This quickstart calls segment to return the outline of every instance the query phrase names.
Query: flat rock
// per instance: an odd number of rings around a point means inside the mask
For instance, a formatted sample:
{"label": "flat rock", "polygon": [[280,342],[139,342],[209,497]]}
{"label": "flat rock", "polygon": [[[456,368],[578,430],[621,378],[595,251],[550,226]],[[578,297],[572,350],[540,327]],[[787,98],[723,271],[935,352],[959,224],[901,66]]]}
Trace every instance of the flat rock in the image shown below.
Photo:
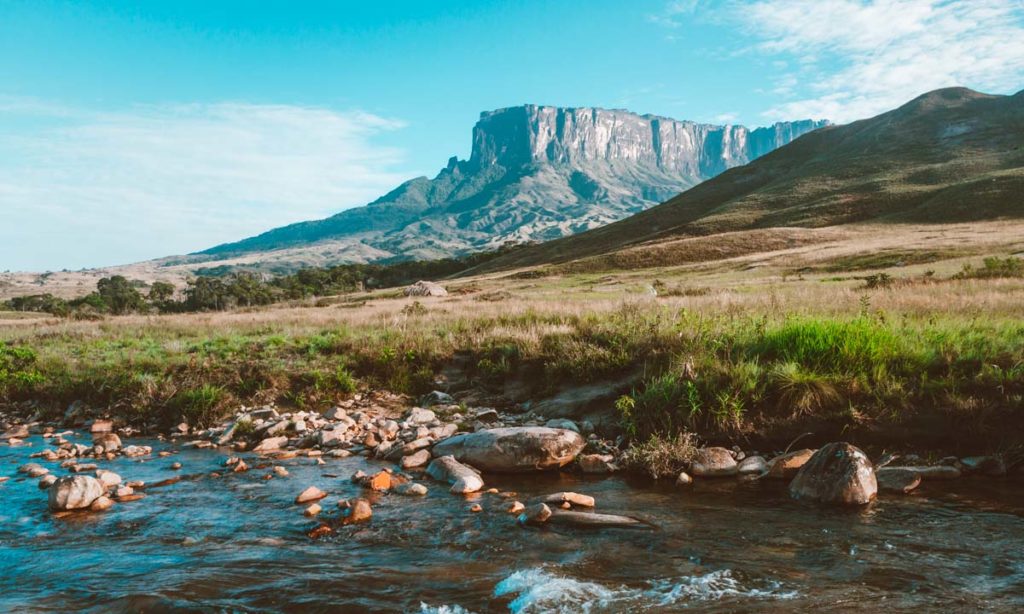
{"label": "flat rock", "polygon": [[451,492],[461,494],[476,492],[482,489],[484,485],[482,478],[474,469],[457,461],[453,456],[444,456],[433,459],[426,471],[427,475],[436,480],[452,484]]}
{"label": "flat rock", "polygon": [[19,467],[18,472],[26,475],[30,478],[37,478],[50,473],[50,470],[36,463],[29,463]]}
{"label": "flat rock", "polygon": [[269,437],[262,440],[252,451],[258,453],[271,452],[279,450],[282,446],[286,444],[289,439],[285,436],[277,436],[275,437]]}
{"label": "flat rock", "polygon": [[919,475],[925,480],[948,480],[960,478],[962,474],[961,470],[954,466],[946,465],[937,465],[933,466],[887,466],[879,469],[879,473],[889,472],[899,470],[907,470],[912,471]]}
{"label": "flat rock", "polygon": [[826,445],[815,452],[808,461],[804,463],[789,486],[789,493],[795,499],[811,500],[823,503],[847,505],[862,505],[870,502],[876,497],[878,488],[872,463],[860,449],[846,442],[834,442]]}
{"label": "flat rock", "polygon": [[581,494],[573,492],[559,492],[548,495],[542,499],[544,503],[553,504],[559,504],[567,502],[575,506],[590,507],[595,507],[595,499],[591,496]]}
{"label": "flat rock", "polygon": [[429,463],[431,459],[431,455],[429,450],[423,449],[402,458],[400,464],[403,469],[412,469],[421,467]]}
{"label": "flat rock", "polygon": [[492,429],[485,429],[472,433],[454,436],[435,445],[433,449],[433,456],[452,456],[459,461],[466,462],[484,471],[503,472],[516,472],[557,469],[573,461],[585,446],[585,441],[579,433],[570,430],[541,427],[507,427]]}
{"label": "flat rock", "polygon": [[792,479],[803,465],[812,457],[815,451],[810,449],[803,449],[778,456],[769,463],[769,468],[768,477],[776,479]]}
{"label": "flat rock", "polygon": [[698,449],[691,463],[690,472],[694,477],[728,477],[737,475],[737,463],[729,450],[721,447],[709,447]]}
{"label": "flat rock", "polygon": [[759,456],[751,456],[743,459],[738,465],[737,470],[740,475],[757,475],[766,474],[769,470],[769,465],[763,457]]}
{"label": "flat rock", "polygon": [[548,524],[555,524],[578,527],[591,528],[649,528],[649,525],[638,519],[626,516],[609,514],[561,510],[555,509],[548,520]]}
{"label": "flat rock", "polygon": [[904,494],[911,492],[919,486],[922,480],[920,474],[910,469],[892,468],[883,467],[876,470],[876,478],[879,489],[884,492],[888,492]]}

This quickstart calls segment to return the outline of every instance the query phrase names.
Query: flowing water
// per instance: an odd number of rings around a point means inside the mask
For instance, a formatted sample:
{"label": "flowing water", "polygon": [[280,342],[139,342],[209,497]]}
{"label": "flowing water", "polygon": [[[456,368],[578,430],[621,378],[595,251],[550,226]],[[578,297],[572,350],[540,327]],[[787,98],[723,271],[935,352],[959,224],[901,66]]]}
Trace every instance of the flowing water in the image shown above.
{"label": "flowing water", "polygon": [[[347,479],[355,470],[374,468],[365,458],[330,460],[320,466],[305,458],[280,461],[292,475],[265,481],[266,469],[212,478],[226,456],[214,450],[184,450],[173,458],[127,459],[99,463],[130,480],[160,481],[174,474],[168,467],[175,460],[184,464],[181,473],[205,475],[155,490],[144,500],[117,505],[108,512],[55,519],[46,510],[46,494],[15,471],[45,444],[36,436],[28,447],[0,447],[0,475],[12,476],[0,489],[0,611],[128,611],[441,612],[802,611],[1021,611],[1024,604],[1024,484],[1019,478],[971,479],[926,485],[911,497],[889,496],[859,511],[824,508],[792,502],[781,483],[704,480],[684,489],[618,478],[596,479],[566,475],[488,476],[488,486],[517,491],[521,501],[559,490],[573,490],[596,496],[599,511],[640,515],[656,528],[599,530],[519,527],[502,509],[506,501],[488,493],[472,498],[452,495],[439,483],[423,499],[384,494],[374,499],[374,519],[368,524],[341,528],[335,536],[313,541],[304,533],[318,523],[303,517],[293,498],[308,485],[316,485],[332,495],[320,503],[330,515],[338,498],[366,494]],[[485,507],[481,514],[467,511],[474,501]],[[162,450],[168,444],[144,442]],[[41,463],[62,474],[56,464]]]}

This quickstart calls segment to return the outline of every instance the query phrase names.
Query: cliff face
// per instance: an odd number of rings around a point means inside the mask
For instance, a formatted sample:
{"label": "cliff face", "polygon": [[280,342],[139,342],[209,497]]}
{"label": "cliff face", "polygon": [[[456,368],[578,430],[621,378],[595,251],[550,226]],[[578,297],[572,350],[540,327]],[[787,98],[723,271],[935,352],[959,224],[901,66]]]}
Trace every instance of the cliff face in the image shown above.
{"label": "cliff face", "polygon": [[495,164],[510,167],[526,164],[583,165],[596,161],[617,162],[648,165],[695,180],[707,179],[731,167],[749,162],[809,131],[828,124],[822,121],[784,122],[751,131],[743,126],[718,126],[614,110],[591,108],[563,108],[529,105],[483,113],[473,132],[473,148],[469,166],[475,169]]}
{"label": "cliff face", "polygon": [[749,162],[828,122],[814,121],[786,122],[752,130],[742,126],[718,126],[614,110],[526,105],[483,113],[473,130],[472,152],[468,162],[452,158],[434,179],[415,178],[365,207],[347,210],[328,219],[288,226],[233,244],[218,246],[201,254],[217,257],[330,244],[333,261],[364,261],[367,253],[377,257],[434,258],[496,247],[510,241],[541,241],[565,236],[613,222],[657,204],[728,169]]}

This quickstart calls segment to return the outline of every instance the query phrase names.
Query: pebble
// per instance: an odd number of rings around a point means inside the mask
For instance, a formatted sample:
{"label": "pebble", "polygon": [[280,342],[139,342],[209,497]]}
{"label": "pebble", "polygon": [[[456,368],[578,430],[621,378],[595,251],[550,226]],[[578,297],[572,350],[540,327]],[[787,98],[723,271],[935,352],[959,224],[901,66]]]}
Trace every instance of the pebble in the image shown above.
{"label": "pebble", "polygon": [[305,517],[313,517],[319,514],[322,510],[321,505],[314,503],[305,508],[304,513]]}
{"label": "pebble", "polygon": [[179,470],[182,468],[182,464],[179,462],[175,462],[170,465],[170,469],[173,470]]}

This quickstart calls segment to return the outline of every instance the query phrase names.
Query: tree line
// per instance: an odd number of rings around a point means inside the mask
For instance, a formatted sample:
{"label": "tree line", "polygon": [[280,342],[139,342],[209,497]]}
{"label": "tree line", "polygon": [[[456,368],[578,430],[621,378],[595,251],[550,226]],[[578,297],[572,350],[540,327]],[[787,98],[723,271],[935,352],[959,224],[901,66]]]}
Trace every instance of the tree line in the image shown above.
{"label": "tree line", "polygon": [[516,248],[511,247],[462,257],[425,261],[408,261],[367,264],[345,264],[322,268],[306,268],[291,274],[272,277],[253,271],[219,269],[217,275],[200,275],[188,280],[181,292],[171,283],[159,281],[148,284],[117,275],[100,279],[94,291],[79,298],[65,299],[48,294],[15,297],[0,304],[8,310],[45,313],[63,317],[87,318],[94,315],[122,315],[136,313],[180,313],[227,310],[242,307],[261,306],[281,302],[407,285],[422,279],[437,279],[458,274]]}

